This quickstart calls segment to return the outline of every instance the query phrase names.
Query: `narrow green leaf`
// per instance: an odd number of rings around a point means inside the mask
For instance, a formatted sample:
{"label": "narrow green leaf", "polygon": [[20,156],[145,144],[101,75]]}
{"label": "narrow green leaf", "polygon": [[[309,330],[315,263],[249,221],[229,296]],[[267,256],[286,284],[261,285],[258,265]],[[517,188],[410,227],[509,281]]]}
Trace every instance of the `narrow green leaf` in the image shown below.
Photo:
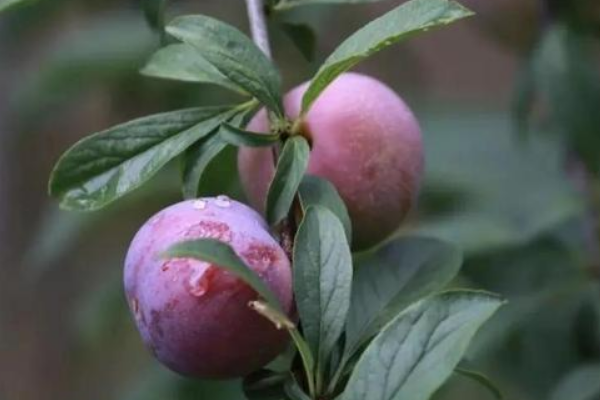
{"label": "narrow green leaf", "polygon": [[280,76],[274,65],[248,37],[235,28],[218,20],[201,15],[177,17],[166,28],[167,32],[178,39],[197,48],[200,52],[202,57],[210,63],[223,75],[236,84],[246,92],[254,96],[269,109],[279,116],[284,116],[280,90]]}
{"label": "narrow green leaf", "polygon": [[186,151],[184,157],[182,175],[182,190],[184,199],[192,199],[198,197],[202,176],[211,161],[215,158],[227,147],[227,143],[223,141],[217,132],[213,132],[209,137],[195,144]]}
{"label": "narrow green leaf", "polygon": [[454,1],[442,0],[410,0],[368,24],[345,40],[328,58],[318,71],[304,95],[302,103],[302,114],[306,114],[312,104],[323,90],[338,76],[366,58],[388,46],[417,33],[426,31],[437,26],[445,25],[462,18],[472,15],[470,11]]}
{"label": "narrow green leaf", "polygon": [[283,22],[280,27],[295,45],[303,56],[309,61],[313,61],[314,59],[317,39],[314,31],[309,25],[303,24],[298,24],[287,22]]}
{"label": "narrow green leaf", "polygon": [[304,369],[310,392],[314,394],[314,373],[315,365],[314,356],[311,351],[309,346],[297,329],[292,329],[288,331],[292,337],[296,347],[301,357],[303,363]]}
{"label": "narrow green leaf", "polygon": [[573,371],[560,381],[557,387],[549,398],[552,400],[597,400],[600,396],[600,364],[596,363],[582,366]]}
{"label": "narrow green leaf", "polygon": [[352,373],[341,398],[343,400],[398,400],[402,399],[427,400],[449,377],[467,349],[469,343],[479,328],[502,305],[502,300],[496,296],[484,292],[468,291],[453,291],[426,299],[412,306],[400,314],[385,327],[364,352]]}
{"label": "narrow green leaf", "polygon": [[250,303],[250,307],[263,316],[271,321],[279,329],[286,329],[292,338],[296,348],[301,357],[308,385],[311,393],[314,393],[314,373],[315,363],[313,354],[309,346],[294,324],[281,312],[260,301],[254,301]]}
{"label": "narrow green leaf", "polygon": [[352,282],[352,257],[342,224],[332,211],[320,206],[313,206],[308,208],[296,236],[293,255],[294,263],[293,277],[295,298],[305,338],[317,360],[317,369],[324,366],[325,362],[343,331],[349,306]]}
{"label": "narrow green leaf", "polygon": [[224,141],[235,146],[258,147],[264,147],[276,145],[282,136],[279,134],[261,133],[248,131],[226,123],[222,125],[221,136]]}
{"label": "narrow green leaf", "polygon": [[145,17],[148,24],[154,30],[162,32],[164,30],[165,20],[165,12],[167,0],[142,0],[142,5],[144,12]]}
{"label": "narrow green leaf", "polygon": [[245,395],[248,400],[283,400],[285,397],[284,384],[288,377],[288,373],[278,373],[264,369],[252,373],[244,378],[242,386]]}
{"label": "narrow green leaf", "polygon": [[221,86],[225,88],[245,94],[239,87],[222,74],[210,63],[203,58],[198,50],[190,45],[183,43],[169,45],[160,49],[154,53],[140,72],[144,75],[158,78],[178,80],[187,82],[210,83]]}
{"label": "narrow green leaf", "polygon": [[278,4],[274,6],[274,11],[283,11],[291,9],[300,6],[312,5],[327,4],[351,4],[368,3],[372,3],[377,2],[383,0],[281,0]]}
{"label": "narrow green leaf", "polygon": [[274,177],[269,187],[266,204],[266,214],[268,222],[272,225],[279,223],[287,214],[292,204],[298,188],[302,180],[307,167],[310,149],[306,139],[299,136],[295,136],[287,140],[280,155]]}
{"label": "narrow green leaf", "polygon": [[[214,159],[227,147],[227,143],[222,139],[221,134],[222,125],[210,135],[190,147],[184,154],[182,176],[182,189],[184,198],[189,199],[198,197],[203,174],[210,163]],[[236,115],[229,120],[230,124],[241,125],[245,117],[245,111]]]}
{"label": "narrow green leaf", "polygon": [[484,374],[479,372],[461,368],[456,368],[455,373],[459,374],[472,380],[479,384],[485,388],[498,400],[503,400],[503,395],[499,388]]}
{"label": "narrow green leaf", "polygon": [[138,119],[95,134],[78,142],[61,157],[51,175],[49,187],[50,193],[61,200],[61,207],[74,210],[90,211],[102,208],[122,196],[135,189],[151,178],[166,164],[194,143],[211,132],[230,116],[232,111],[227,107],[208,107],[183,110],[158,114]]}
{"label": "narrow green leaf", "polygon": [[315,176],[309,175],[305,175],[299,187],[300,200],[303,210],[306,211],[311,205],[320,205],[328,209],[334,213],[342,223],[348,242],[351,242],[351,221],[345,204],[339,195],[335,187],[328,180]]}
{"label": "narrow green leaf", "polygon": [[36,0],[0,0],[0,12],[7,10],[11,8],[19,5],[23,5],[30,2],[34,1]]}
{"label": "narrow green leaf", "polygon": [[310,396],[304,392],[294,377],[290,376],[284,383],[284,390],[286,394],[290,400],[311,400]]}
{"label": "narrow green leaf", "polygon": [[256,273],[246,265],[229,245],[218,240],[212,239],[199,239],[178,243],[172,246],[163,254],[163,258],[191,258],[203,261],[208,262],[226,270],[241,279],[253,288],[271,307],[280,312],[282,309],[280,303],[277,298],[270,289]]}
{"label": "narrow green leaf", "polygon": [[400,312],[405,307],[425,296],[442,289],[450,282],[459,271],[462,260],[461,252],[453,245],[436,239],[413,237],[395,239],[375,252],[358,259],[353,284],[351,305],[346,326],[346,339],[345,358],[351,357],[355,351]]}
{"label": "narrow green leaf", "polygon": [[568,149],[577,155],[592,173],[600,173],[600,139],[597,133],[600,129],[600,115],[597,111],[600,106],[600,77],[596,62],[597,40],[564,23],[555,23],[544,32],[539,48],[533,53],[533,76],[535,80],[536,94],[548,111],[547,120],[549,125],[542,130],[560,135]]}

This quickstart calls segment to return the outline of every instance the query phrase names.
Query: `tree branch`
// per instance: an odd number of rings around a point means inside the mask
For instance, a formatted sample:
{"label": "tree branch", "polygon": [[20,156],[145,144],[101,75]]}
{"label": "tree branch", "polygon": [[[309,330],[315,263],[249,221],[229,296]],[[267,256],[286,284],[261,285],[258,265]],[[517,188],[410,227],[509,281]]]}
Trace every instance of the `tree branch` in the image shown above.
{"label": "tree branch", "polygon": [[252,37],[255,43],[265,54],[269,58],[271,58],[271,53],[267,28],[266,23],[263,0],[245,0],[246,4]]}

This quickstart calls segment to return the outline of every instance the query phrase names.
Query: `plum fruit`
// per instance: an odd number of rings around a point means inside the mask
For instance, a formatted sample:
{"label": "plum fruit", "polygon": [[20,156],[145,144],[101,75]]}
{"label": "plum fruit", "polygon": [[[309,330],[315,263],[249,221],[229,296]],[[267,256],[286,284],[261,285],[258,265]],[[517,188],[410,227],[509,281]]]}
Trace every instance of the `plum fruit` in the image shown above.
{"label": "plum fruit", "polygon": [[245,263],[263,279],[279,300],[284,311],[290,313],[293,301],[290,263],[284,251],[270,234],[262,217],[249,207],[223,196],[185,201],[173,205],[161,211],[144,224],[131,243],[125,262],[124,281],[127,299],[136,323],[145,344],[161,362],[176,372],[200,378],[226,379],[243,376],[263,366],[285,349],[289,337],[285,330],[279,330],[268,320],[249,307],[249,303],[259,296],[251,287],[227,271],[207,262],[184,258],[163,259],[160,255],[175,243],[202,238],[212,238],[229,244]]}
{"label": "plum fruit", "polygon": [[[335,186],[346,204],[352,221],[353,235],[353,249],[358,250],[368,248],[380,242],[396,230],[416,201],[423,168],[423,153],[420,127],[412,112],[398,95],[383,83],[371,77],[356,73],[344,73],[327,87],[301,121],[297,122],[299,133],[307,138],[311,145],[308,173],[327,179]],[[259,211],[264,212],[266,194],[274,172],[273,159],[269,148],[240,148],[238,163],[241,180],[250,202]],[[294,120],[299,115],[302,97],[308,86],[307,82],[289,92],[284,99],[284,107],[288,117]],[[269,132],[269,124],[265,110],[260,110],[248,124],[249,131]]]}

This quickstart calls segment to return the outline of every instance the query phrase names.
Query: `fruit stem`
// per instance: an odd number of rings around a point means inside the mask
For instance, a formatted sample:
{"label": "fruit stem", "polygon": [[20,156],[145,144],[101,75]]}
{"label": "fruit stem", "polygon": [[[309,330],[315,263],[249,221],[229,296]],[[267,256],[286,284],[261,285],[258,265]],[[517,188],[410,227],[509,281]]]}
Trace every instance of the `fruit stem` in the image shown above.
{"label": "fruit stem", "polygon": [[246,0],[246,4],[252,37],[254,42],[267,57],[271,59],[271,52],[268,33],[265,16],[263,0]]}
{"label": "fruit stem", "polygon": [[[270,59],[272,58],[266,21],[266,9],[262,0],[245,0],[246,4],[252,37],[254,42],[264,53]],[[298,195],[296,195],[290,211],[285,219],[279,227],[280,239],[282,246],[291,262],[293,258],[293,245],[295,234],[297,229],[295,217],[295,212],[300,208]],[[306,352],[303,348],[304,339],[298,330],[295,327],[288,330],[301,355],[309,393],[311,398],[314,399],[316,394],[315,387],[315,383],[312,368],[312,361],[308,360]],[[276,167],[279,156],[278,146],[272,146],[273,161]],[[273,129],[272,123],[270,128]]]}

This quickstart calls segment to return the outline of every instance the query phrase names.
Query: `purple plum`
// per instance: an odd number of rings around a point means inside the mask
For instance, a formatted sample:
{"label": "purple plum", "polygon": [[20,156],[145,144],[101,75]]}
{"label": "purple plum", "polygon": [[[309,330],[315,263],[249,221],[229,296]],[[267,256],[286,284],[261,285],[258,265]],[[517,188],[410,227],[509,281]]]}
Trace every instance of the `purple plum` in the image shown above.
{"label": "purple plum", "polygon": [[263,366],[284,350],[288,342],[288,333],[284,330],[279,330],[269,321],[249,307],[249,302],[258,299],[258,295],[249,285],[216,265],[188,258],[161,259],[161,254],[174,244],[183,241],[204,238],[216,239],[229,244],[247,265],[259,275],[280,301],[283,309],[289,314],[293,303],[290,262],[282,248],[270,234],[262,217],[249,207],[223,196],[185,201],[173,205],[159,212],[143,225],[131,243],[125,262],[124,281],[127,299],[144,343],[161,362],[171,369],[182,374],[201,378],[224,379],[244,376]]}

